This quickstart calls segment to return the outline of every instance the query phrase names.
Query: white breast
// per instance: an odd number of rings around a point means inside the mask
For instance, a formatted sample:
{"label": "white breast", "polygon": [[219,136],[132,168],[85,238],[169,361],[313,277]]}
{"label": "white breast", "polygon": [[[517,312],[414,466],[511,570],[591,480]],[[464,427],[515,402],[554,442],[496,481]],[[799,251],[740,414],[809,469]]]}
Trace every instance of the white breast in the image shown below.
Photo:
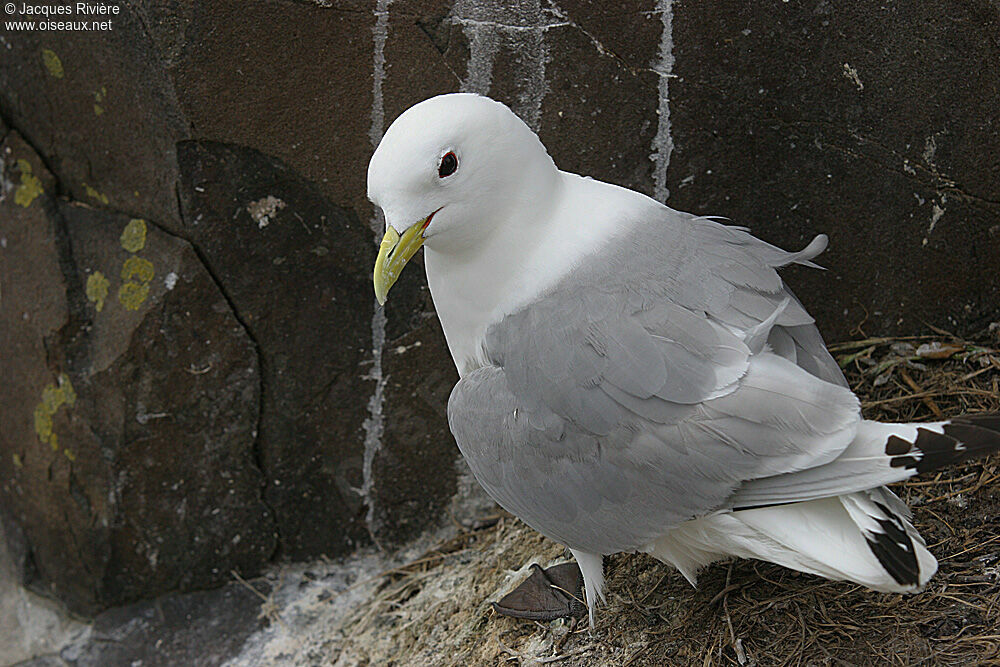
{"label": "white breast", "polygon": [[561,171],[561,185],[546,215],[532,217],[531,209],[515,211],[504,223],[504,227],[471,252],[461,254],[436,252],[429,245],[425,249],[425,264],[429,287],[454,361],[461,376],[485,363],[483,341],[487,327],[535,298],[572,272],[587,256],[599,251],[609,239],[652,217],[665,207],[648,197],[620,187]]}

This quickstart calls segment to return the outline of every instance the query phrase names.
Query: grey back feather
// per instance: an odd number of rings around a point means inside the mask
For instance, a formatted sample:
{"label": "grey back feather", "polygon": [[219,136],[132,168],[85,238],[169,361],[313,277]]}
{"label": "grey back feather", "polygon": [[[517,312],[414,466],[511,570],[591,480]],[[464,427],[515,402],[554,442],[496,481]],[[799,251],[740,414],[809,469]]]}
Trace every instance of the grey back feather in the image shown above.
{"label": "grey back feather", "polygon": [[464,375],[449,400],[449,422],[458,443],[479,481],[498,502],[544,534],[580,550],[598,554],[640,548],[682,522],[724,507],[728,498],[745,481],[807,468],[833,460],[851,442],[859,420],[858,405],[804,308],[784,286],[775,269],[793,262],[807,263],[826,246],[821,236],[800,253],[789,253],[759,241],[745,231],[668,210],[663,219],[634,228],[602,249],[599,260],[582,264],[547,293],[489,328],[484,345],[488,364]]}

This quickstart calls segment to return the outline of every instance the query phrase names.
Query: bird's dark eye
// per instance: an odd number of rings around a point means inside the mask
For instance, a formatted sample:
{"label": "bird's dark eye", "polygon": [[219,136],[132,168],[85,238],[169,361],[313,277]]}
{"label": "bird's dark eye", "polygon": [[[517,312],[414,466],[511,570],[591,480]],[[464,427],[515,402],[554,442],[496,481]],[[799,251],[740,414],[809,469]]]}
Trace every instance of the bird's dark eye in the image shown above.
{"label": "bird's dark eye", "polygon": [[441,159],[439,166],[438,173],[440,178],[444,178],[450,176],[457,170],[458,162],[456,155],[452,152],[447,152]]}

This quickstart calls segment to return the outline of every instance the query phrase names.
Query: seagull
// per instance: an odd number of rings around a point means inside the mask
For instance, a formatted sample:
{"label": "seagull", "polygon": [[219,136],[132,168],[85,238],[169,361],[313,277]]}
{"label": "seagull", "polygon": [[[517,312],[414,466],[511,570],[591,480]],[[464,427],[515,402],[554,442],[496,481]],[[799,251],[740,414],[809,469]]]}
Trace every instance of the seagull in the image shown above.
{"label": "seagull", "polygon": [[884,485],[1000,450],[1000,414],[969,415],[931,423],[882,423],[861,418],[860,407],[810,316],[776,271],[792,263],[811,267],[828,242],[821,234],[796,253],[782,250],[720,220],[676,211],[636,191],[559,170],[536,134],[505,105],[476,94],[445,94],[417,103],[393,121],[371,158],[367,178],[368,198],[384,212],[386,229],[374,268],[374,290],[381,305],[407,262],[423,246],[427,281],[459,378],[448,401],[449,428],[477,480],[497,503],[539,532],[571,549],[582,575],[592,628],[597,603],[604,600],[604,555],[643,551],[678,569],[693,585],[700,568],[726,557],[754,558],[830,579],[855,582],[879,592],[920,592],[937,568],[904,503]]}

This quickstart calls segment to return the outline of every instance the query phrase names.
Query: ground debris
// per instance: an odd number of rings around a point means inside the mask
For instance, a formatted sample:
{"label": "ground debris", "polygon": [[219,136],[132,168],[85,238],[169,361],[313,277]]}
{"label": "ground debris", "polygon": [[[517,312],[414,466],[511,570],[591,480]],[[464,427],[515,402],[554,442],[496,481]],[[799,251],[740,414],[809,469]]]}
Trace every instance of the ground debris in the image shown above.
{"label": "ground debris", "polygon": [[[563,620],[543,623],[500,617],[489,606],[527,576],[531,562],[546,566],[566,558],[565,550],[507,514],[474,530],[464,530],[408,564],[379,574],[372,593],[350,612],[327,639],[327,653],[320,663],[342,666],[385,665],[770,665],[947,665],[1000,664],[1000,460],[996,457],[900,484],[894,488],[914,509],[914,521],[940,562],[940,570],[922,594],[905,596],[872,592],[852,584],[827,581],[762,562],[742,560],[717,564],[703,571],[695,590],[677,573],[646,555],[619,554],[606,559],[608,604],[599,610],[596,629],[591,633],[585,621]],[[982,340],[960,341],[946,336],[868,339],[830,346],[862,402],[865,417],[887,421],[926,421],[965,413],[1000,411],[1000,336],[989,331]]]}

